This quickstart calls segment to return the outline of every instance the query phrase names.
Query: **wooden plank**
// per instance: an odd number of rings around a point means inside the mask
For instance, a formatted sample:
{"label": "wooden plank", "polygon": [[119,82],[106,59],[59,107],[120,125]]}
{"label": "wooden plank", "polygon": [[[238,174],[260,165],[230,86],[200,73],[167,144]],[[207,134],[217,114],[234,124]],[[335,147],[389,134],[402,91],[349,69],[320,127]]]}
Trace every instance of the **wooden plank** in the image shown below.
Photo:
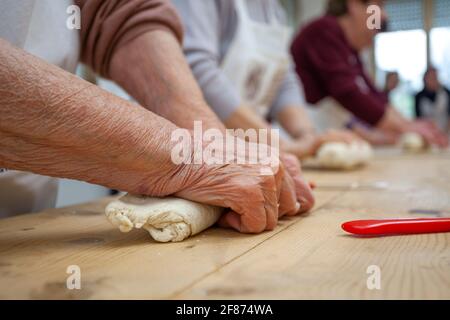
{"label": "wooden plank", "polygon": [[[358,238],[346,234],[339,228],[342,222],[355,219],[368,218],[417,217],[408,211],[416,208],[450,210],[450,158],[421,155],[417,157],[405,155],[402,159],[381,157],[364,170],[341,176],[343,181],[354,179],[366,181],[385,180],[390,183],[389,189],[384,191],[353,191],[345,193],[316,212],[300,219],[267,241],[261,243],[251,251],[198,282],[174,298],[253,299],[257,298],[274,299],[308,299],[312,298],[343,299],[450,299],[450,233],[439,234],[369,238]],[[377,265],[381,271],[381,290],[369,290],[366,283],[368,278],[367,267]],[[333,174],[333,180],[339,179]]]}
{"label": "wooden plank", "polygon": [[[276,231],[254,236],[242,235],[232,231],[213,228],[198,236],[179,244],[160,244],[152,242],[144,231],[122,234],[109,224],[103,214],[103,209],[108,199],[85,205],[47,211],[0,221],[0,298],[82,298],[283,298],[449,298],[449,278],[450,259],[448,234],[362,239],[344,235],[339,227],[341,222],[349,219],[373,217],[409,216],[409,209],[449,209],[450,157],[430,155],[415,156],[398,154],[394,156],[381,156],[365,169],[347,172],[307,171],[305,176],[319,183],[366,182],[384,180],[390,182],[390,189],[385,191],[316,191],[317,205],[314,212],[305,216],[281,221]],[[382,291],[369,291],[366,287],[366,267],[371,264],[380,265],[382,272]],[[67,265],[80,265],[82,274],[82,290],[68,290],[65,286]]]}
{"label": "wooden plank", "polygon": [[[239,234],[233,231],[214,228],[184,242],[164,244],[152,242],[146,232],[142,230],[124,234],[109,224],[103,214],[104,206],[111,199],[104,199],[94,203],[21,216],[0,221],[0,298],[41,299],[119,299],[132,298],[136,299],[169,298],[189,287],[194,283],[250,251],[260,243],[281,232],[295,222],[296,218],[282,220],[275,232],[267,232],[256,236]],[[66,289],[67,269],[71,264],[81,267],[81,290],[70,290]],[[339,194],[339,192],[317,192],[317,208],[321,207]]]}
{"label": "wooden plank", "polygon": [[450,149],[441,149],[434,147],[429,149],[422,152],[413,152],[402,150],[401,148],[391,147],[379,147],[375,149],[375,156],[379,159],[383,158],[394,159],[402,159],[409,158],[413,159],[430,158],[434,158],[439,159],[446,158],[446,159],[450,158]]}

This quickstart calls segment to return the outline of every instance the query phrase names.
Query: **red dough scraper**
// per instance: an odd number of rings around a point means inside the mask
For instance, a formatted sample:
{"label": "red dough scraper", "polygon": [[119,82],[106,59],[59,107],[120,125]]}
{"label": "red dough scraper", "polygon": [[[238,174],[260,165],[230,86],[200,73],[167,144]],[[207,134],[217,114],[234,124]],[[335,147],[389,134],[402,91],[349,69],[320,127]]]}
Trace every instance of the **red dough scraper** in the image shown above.
{"label": "red dough scraper", "polygon": [[372,236],[395,235],[414,234],[450,232],[450,218],[421,218],[417,219],[397,219],[375,220],[361,220],[346,222],[342,224],[342,229],[349,233],[357,235]]}

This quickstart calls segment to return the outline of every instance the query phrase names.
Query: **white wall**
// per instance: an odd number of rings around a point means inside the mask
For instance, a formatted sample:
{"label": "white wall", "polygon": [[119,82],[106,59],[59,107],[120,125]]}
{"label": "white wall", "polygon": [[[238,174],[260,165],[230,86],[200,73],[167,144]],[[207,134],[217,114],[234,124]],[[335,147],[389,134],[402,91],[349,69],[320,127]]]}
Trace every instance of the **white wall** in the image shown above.
{"label": "white wall", "polygon": [[308,22],[308,21],[324,14],[327,1],[328,0],[297,0],[301,2],[301,4],[299,7],[300,11],[300,20],[301,24]]}

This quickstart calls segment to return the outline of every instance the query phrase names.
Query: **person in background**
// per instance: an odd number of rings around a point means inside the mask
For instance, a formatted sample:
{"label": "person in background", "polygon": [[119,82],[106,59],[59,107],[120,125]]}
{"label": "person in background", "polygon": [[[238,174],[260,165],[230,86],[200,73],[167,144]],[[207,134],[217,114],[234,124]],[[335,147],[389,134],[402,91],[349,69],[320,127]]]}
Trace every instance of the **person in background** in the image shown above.
{"label": "person in background", "polygon": [[389,98],[390,93],[396,89],[400,83],[399,76],[398,72],[394,71],[389,71],[388,73],[387,71],[385,78],[384,92]]}
{"label": "person in background", "polygon": [[[354,117],[346,124],[346,127],[365,140],[369,142],[374,145],[388,145],[395,144],[396,140],[396,136],[388,132],[377,129],[368,125]],[[399,76],[398,72],[394,71],[388,71],[385,76],[384,93],[389,101],[391,93],[398,87],[399,83]]]}
{"label": "person in background", "polygon": [[424,88],[415,97],[415,114],[417,119],[424,119],[433,121],[443,132],[448,132],[450,128],[450,91],[439,82],[437,70],[433,67],[429,67],[425,73],[423,78],[424,84]]}
{"label": "person in background", "polygon": [[[359,54],[364,49],[370,47],[376,34],[382,29],[387,20],[382,0],[329,0],[326,15],[315,20],[303,27],[293,41],[291,48],[291,52],[296,64],[296,70],[302,80],[307,102],[315,104],[327,97],[332,97],[344,108],[368,125],[398,137],[401,133],[416,132],[420,134],[430,143],[443,147],[448,146],[448,138],[435,126],[429,123],[409,121],[391,106],[385,94],[377,89],[364,70]],[[372,11],[367,8],[372,5],[376,5],[380,10],[380,29],[368,28],[368,22]]]}
{"label": "person in background", "polygon": [[[0,216],[9,216],[22,213],[38,211],[54,206],[57,184],[53,176],[81,180],[132,193],[160,197],[172,195],[199,202],[228,208],[219,224],[244,232],[254,233],[275,228],[278,218],[286,214],[293,215],[309,209],[313,203],[311,191],[300,175],[300,168],[296,162],[288,162],[272,175],[261,175],[269,166],[261,164],[190,165],[173,163],[171,155],[176,143],[171,138],[172,133],[179,128],[192,129],[195,120],[201,120],[206,128],[226,130],[205,102],[181,51],[182,29],[178,16],[167,0],[76,0],[81,11],[81,30],[66,28],[67,10],[73,1],[29,0],[27,1],[0,1]],[[101,75],[116,81],[142,104],[131,103],[105,91],[73,75],[79,58]]]}
{"label": "person in background", "polygon": [[289,53],[291,29],[286,26],[286,16],[278,0],[173,0],[185,25],[184,53],[208,103],[228,128],[243,129],[262,129],[271,128],[268,119],[278,122],[292,139],[281,141],[281,150],[303,158],[313,155],[322,143],[332,141],[350,142],[359,139],[348,131],[329,131],[319,135],[305,112],[301,85],[293,67]]}

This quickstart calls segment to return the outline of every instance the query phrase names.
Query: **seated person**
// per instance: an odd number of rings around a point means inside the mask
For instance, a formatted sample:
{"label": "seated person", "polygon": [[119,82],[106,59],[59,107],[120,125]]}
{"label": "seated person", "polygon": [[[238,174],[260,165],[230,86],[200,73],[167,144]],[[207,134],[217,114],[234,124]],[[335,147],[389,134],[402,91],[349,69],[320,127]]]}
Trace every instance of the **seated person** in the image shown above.
{"label": "seated person", "polygon": [[450,125],[450,91],[439,82],[437,70],[431,66],[424,75],[424,89],[415,96],[415,114],[418,119],[427,119],[433,121],[443,132],[448,132]]}
{"label": "seated person", "polygon": [[[444,147],[448,145],[448,138],[433,125],[429,123],[409,121],[391,106],[385,94],[376,89],[374,85],[365,72],[359,54],[364,49],[372,45],[374,37],[386,22],[386,16],[383,9],[383,0],[329,0],[327,14],[305,26],[295,38],[291,47],[291,51],[296,65],[296,70],[303,82],[306,98],[309,103],[315,104],[327,97],[332,97],[342,106],[359,119],[371,126],[397,136],[406,132],[416,132],[420,134],[430,143]],[[380,28],[368,28],[367,22],[371,17],[369,5],[377,5],[380,9]]]}

